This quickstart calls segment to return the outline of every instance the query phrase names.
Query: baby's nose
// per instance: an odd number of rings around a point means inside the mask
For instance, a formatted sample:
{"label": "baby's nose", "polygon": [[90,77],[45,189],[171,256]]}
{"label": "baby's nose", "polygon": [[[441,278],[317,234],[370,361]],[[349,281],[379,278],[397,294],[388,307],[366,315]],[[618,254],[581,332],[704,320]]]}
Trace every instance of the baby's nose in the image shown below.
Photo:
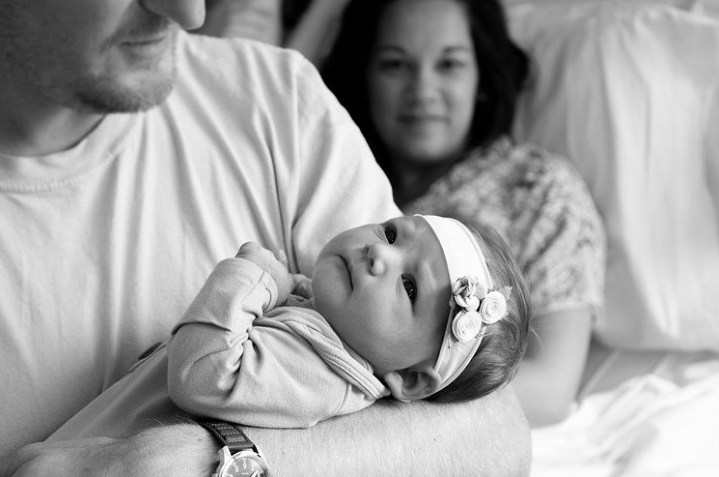
{"label": "baby's nose", "polygon": [[383,275],[387,272],[391,259],[391,252],[388,245],[379,243],[378,243],[367,246],[367,255],[369,262],[369,267],[371,275],[379,276]]}

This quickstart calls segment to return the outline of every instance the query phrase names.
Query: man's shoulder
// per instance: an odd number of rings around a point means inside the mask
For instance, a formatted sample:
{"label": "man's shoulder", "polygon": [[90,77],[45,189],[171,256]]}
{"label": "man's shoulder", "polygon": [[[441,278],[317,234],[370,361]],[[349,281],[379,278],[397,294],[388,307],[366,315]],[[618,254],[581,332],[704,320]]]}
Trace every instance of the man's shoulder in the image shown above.
{"label": "man's shoulder", "polygon": [[329,96],[315,67],[298,52],[250,40],[238,38],[228,39],[181,33],[178,38],[177,53],[177,81],[174,94],[169,103],[179,103],[183,108],[188,104],[194,105],[193,110],[203,108],[212,111],[243,111],[246,118],[256,113],[265,118],[293,117],[297,114],[306,115],[311,111],[322,110],[328,106]]}
{"label": "man's shoulder", "polygon": [[236,86],[243,87],[247,86],[239,81],[261,80],[262,84],[266,84],[268,80],[287,81],[311,68],[309,62],[297,52],[252,40],[240,38],[218,38],[186,33],[182,32],[178,38],[178,81],[182,81],[183,77],[206,73],[213,78],[231,80]]}

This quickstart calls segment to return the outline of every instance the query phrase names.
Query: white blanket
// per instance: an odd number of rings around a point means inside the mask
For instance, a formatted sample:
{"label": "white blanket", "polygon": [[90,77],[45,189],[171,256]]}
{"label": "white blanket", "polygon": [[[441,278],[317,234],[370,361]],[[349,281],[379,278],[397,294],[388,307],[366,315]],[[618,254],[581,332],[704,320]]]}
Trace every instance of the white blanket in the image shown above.
{"label": "white blanket", "polygon": [[[652,371],[633,378],[608,390],[593,392],[583,397],[572,417],[558,425],[534,430],[532,434],[534,448],[533,477],[719,477],[719,357],[693,354],[668,354],[659,360]],[[609,369],[600,370],[599,381],[611,380],[612,368],[621,371],[634,356],[623,354],[616,354],[608,359]]]}

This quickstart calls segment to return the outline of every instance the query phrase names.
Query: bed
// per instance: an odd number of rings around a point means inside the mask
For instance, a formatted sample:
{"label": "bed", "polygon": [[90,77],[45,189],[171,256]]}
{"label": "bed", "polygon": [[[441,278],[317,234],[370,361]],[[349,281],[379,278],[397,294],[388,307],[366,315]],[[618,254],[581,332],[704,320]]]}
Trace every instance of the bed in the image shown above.
{"label": "bed", "polygon": [[535,78],[527,95],[523,98],[515,130],[516,138],[531,141],[572,158],[585,178],[606,224],[609,242],[605,311],[597,321],[584,384],[572,415],[563,424],[533,430],[533,477],[719,476],[719,0],[506,0],[512,35],[535,57]]}

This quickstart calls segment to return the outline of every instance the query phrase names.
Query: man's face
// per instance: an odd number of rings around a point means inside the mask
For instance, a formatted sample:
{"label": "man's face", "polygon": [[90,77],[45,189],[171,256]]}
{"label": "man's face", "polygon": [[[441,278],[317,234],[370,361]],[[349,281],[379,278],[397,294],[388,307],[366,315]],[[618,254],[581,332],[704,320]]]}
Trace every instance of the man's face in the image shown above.
{"label": "man's face", "polygon": [[9,85],[30,104],[44,101],[77,110],[100,113],[137,111],[147,109],[163,101],[172,89],[175,78],[174,50],[177,33],[180,28],[196,28],[204,19],[204,0],[0,0],[0,85]]}

